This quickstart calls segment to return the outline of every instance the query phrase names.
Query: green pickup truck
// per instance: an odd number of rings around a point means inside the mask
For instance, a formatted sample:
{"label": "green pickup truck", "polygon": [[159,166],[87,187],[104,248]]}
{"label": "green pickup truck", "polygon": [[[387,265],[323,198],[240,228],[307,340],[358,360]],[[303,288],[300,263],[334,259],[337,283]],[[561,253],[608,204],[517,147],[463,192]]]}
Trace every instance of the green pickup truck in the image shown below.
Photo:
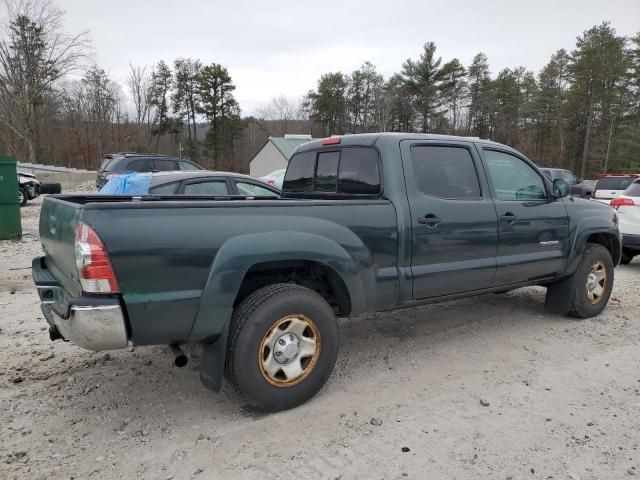
{"label": "green pickup truck", "polygon": [[381,133],[333,137],[302,144],[291,158],[283,184],[282,199],[151,195],[142,197],[82,195],[55,195],[45,198],[39,222],[44,255],[33,260],[33,274],[52,339],[61,338],[92,351],[118,349],[133,345],[165,344],[179,356],[183,343],[202,343],[201,382],[218,391],[224,377],[255,406],[270,411],[291,408],[311,398],[330,377],[339,350],[337,319],[533,285],[547,286],[546,311],[585,318],[598,315],[607,305],[622,248],[615,211],[601,203],[568,196],[569,187],[561,178],[553,182],[520,153],[502,144],[471,138],[435,135]]}

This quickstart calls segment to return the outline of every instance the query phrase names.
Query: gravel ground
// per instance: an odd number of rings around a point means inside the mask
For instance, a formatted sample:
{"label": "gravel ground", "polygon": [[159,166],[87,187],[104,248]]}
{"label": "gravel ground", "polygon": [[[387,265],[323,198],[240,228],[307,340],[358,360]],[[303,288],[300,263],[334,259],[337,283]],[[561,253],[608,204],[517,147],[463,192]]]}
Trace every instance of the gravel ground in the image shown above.
{"label": "gravel ground", "polygon": [[199,385],[197,349],[186,369],[176,369],[165,346],[94,354],[62,342],[50,343],[30,274],[30,259],[40,253],[37,225],[40,199],[23,208],[25,239],[0,242],[0,478],[82,479],[301,478],[342,479],[456,478],[461,479],[577,479],[632,478],[640,473],[640,328],[640,261],[616,269],[616,283],[609,307],[597,318],[581,321],[544,315],[544,289],[534,288],[341,321],[341,352],[334,373],[322,391],[308,403],[291,411],[266,416],[247,407],[227,389],[216,395]]}

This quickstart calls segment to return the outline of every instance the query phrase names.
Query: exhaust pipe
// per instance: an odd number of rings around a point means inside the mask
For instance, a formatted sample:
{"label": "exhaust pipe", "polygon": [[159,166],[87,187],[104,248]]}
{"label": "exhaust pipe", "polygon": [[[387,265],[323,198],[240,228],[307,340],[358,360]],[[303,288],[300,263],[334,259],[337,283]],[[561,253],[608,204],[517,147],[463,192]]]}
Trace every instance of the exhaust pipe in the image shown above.
{"label": "exhaust pipe", "polygon": [[170,344],[169,346],[170,350],[174,356],[174,365],[178,367],[183,367],[187,365],[188,361],[188,357],[184,352],[179,345],[175,344]]}

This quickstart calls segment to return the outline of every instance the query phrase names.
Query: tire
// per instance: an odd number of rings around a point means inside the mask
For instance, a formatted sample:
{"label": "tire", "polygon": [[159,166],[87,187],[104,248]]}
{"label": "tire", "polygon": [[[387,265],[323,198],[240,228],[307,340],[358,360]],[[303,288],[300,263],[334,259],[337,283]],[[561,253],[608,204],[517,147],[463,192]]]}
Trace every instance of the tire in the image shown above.
{"label": "tire", "polygon": [[630,252],[630,251],[623,249],[622,253],[621,258],[620,264],[624,265],[628,265],[633,259],[635,255]]}
{"label": "tire", "polygon": [[20,187],[19,188],[18,198],[19,202],[21,208],[22,207],[26,205],[28,200],[28,194],[26,190]]}
{"label": "tire", "polygon": [[614,278],[614,265],[609,251],[601,245],[595,244],[588,244],[584,252],[580,263],[574,275],[548,286],[545,305],[548,312],[556,314],[569,314],[579,318],[589,318],[600,314],[607,305],[612,289]]}
{"label": "tire", "polygon": [[[235,309],[230,326],[225,365],[225,377],[254,407],[271,412],[292,408],[312,398],[324,385],[332,372],[337,358],[339,340],[336,318],[329,304],[319,295],[310,289],[294,284],[280,284],[268,285],[252,293]],[[305,350],[308,355],[300,355]]]}

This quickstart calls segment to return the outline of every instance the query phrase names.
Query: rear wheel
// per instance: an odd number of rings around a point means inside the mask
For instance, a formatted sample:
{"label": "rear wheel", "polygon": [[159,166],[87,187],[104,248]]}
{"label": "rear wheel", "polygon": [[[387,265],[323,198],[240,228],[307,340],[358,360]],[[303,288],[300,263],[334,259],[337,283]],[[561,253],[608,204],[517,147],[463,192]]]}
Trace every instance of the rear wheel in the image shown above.
{"label": "rear wheel", "polygon": [[260,289],[250,295],[236,308],[232,320],[227,350],[225,373],[226,378],[254,406],[267,411],[278,411],[294,407],[313,397],[324,384],[332,372],[338,354],[338,331],[335,316],[329,304],[318,294],[304,287],[293,284],[275,284]]}
{"label": "rear wheel", "polygon": [[19,188],[18,197],[19,203],[21,207],[27,204],[28,196],[26,190],[20,187]]}

